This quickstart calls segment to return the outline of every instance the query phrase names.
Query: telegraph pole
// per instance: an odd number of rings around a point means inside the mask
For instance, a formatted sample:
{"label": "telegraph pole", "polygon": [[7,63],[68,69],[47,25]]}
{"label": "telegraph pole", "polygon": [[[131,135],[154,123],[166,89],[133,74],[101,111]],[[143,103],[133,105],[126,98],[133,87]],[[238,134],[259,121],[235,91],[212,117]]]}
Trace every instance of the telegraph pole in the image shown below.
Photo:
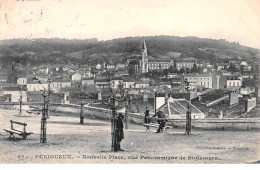
{"label": "telegraph pole", "polygon": [[83,94],[81,91],[80,98],[81,105],[80,110],[80,124],[83,124],[84,123],[83,110],[83,104],[84,106],[83,101]]}
{"label": "telegraph pole", "polygon": [[188,135],[192,134],[191,133],[191,105],[190,107],[191,102],[191,98],[190,94],[191,95],[188,89],[191,87],[189,87],[189,83],[187,79],[187,77],[184,81],[185,88],[187,92],[188,102],[186,116],[186,132],[184,132]]}
{"label": "telegraph pole", "polygon": [[128,105],[125,110],[125,129],[128,129],[129,126],[128,121]]}
{"label": "telegraph pole", "polygon": [[154,102],[154,111],[156,116],[156,111],[157,105],[156,104],[157,100],[156,99],[157,95],[157,91],[155,91]]}
{"label": "telegraph pole", "polygon": [[19,115],[23,114],[22,113],[22,94],[21,90],[19,91],[20,93],[19,106],[20,104]]}
{"label": "telegraph pole", "polygon": [[48,86],[47,92],[48,90],[47,95],[46,108],[46,116],[49,120],[50,117],[49,116],[49,110],[50,96],[51,92],[50,91],[50,85],[51,81],[49,80],[47,80]]}
{"label": "telegraph pole", "polygon": [[43,96],[44,100],[42,112],[41,125],[41,132],[40,139],[40,143],[47,143],[46,132],[47,117],[46,116],[47,107],[46,106],[47,102],[46,101],[46,95],[47,97],[46,92],[44,88],[44,92]]}
{"label": "telegraph pole", "polygon": [[186,134],[189,135],[191,134],[191,112],[190,101],[191,103],[190,93],[186,94],[188,95],[188,104],[187,109],[188,111],[186,113]]}

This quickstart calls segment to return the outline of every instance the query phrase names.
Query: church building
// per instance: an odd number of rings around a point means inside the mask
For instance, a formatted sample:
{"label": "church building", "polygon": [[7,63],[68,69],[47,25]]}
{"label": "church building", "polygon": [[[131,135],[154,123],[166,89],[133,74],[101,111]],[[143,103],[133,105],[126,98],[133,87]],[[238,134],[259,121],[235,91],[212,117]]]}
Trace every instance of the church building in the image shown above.
{"label": "church building", "polygon": [[179,70],[183,68],[186,69],[191,69],[193,68],[195,62],[197,65],[197,60],[193,58],[179,59],[174,61],[171,59],[165,60],[161,60],[149,61],[146,44],[145,40],[144,39],[141,51],[141,59],[128,59],[126,64],[130,69],[132,73],[133,74],[137,75],[141,74],[146,73],[152,70],[160,70],[169,69],[171,65],[172,66],[173,66],[175,62],[176,65],[176,68]]}

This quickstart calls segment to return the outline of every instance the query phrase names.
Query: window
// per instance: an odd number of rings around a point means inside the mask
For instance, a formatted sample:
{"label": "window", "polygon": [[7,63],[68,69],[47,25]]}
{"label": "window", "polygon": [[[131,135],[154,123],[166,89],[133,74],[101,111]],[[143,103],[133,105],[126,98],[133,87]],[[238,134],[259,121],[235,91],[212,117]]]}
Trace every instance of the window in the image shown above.
{"label": "window", "polygon": [[235,86],[235,82],[233,82],[233,86]]}
{"label": "window", "polygon": [[239,86],[239,82],[237,82],[237,86]]}
{"label": "window", "polygon": [[229,82],[229,86],[231,86],[231,82]]}

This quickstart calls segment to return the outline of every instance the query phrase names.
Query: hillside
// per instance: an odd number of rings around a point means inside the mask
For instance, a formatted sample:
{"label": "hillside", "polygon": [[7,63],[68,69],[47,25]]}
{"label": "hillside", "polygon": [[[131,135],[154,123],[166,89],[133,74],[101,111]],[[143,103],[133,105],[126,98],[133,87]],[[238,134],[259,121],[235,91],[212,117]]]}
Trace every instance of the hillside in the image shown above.
{"label": "hillside", "polygon": [[205,60],[211,63],[218,61],[222,61],[233,59],[239,60],[241,59],[245,59],[249,61],[254,62],[258,60],[260,55],[260,50],[248,47],[242,46],[237,43],[221,40],[205,39],[194,37],[157,36],[150,36],[148,37],[130,37],[104,41],[98,41],[97,39],[81,40],[51,39],[19,40],[21,39],[0,41],[0,50],[1,66],[8,64],[13,60],[20,60],[21,64],[26,66],[31,65],[36,65],[44,63],[61,64],[71,63],[92,64],[107,62],[112,64],[125,62],[127,58],[134,57],[140,54],[143,40],[145,39],[147,46],[150,59],[163,59],[192,57]]}

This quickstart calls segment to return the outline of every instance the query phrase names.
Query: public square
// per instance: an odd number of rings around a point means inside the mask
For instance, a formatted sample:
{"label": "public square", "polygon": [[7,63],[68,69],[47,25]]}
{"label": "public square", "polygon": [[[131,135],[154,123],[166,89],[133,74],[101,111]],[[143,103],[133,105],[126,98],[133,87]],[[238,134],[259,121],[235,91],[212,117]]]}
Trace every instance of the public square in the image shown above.
{"label": "public square", "polygon": [[[79,116],[66,113],[51,113],[47,125],[47,144],[40,144],[40,126],[41,114],[29,114],[25,112],[19,117],[19,110],[6,110],[0,109],[0,163],[255,163],[260,161],[259,146],[260,133],[256,131],[210,131],[192,130],[192,135],[184,135],[185,129],[171,129],[164,133],[155,133],[156,129],[152,127],[150,132],[146,132],[144,126],[136,124],[129,123],[129,128],[124,130],[125,138],[121,143],[121,147],[126,151],[122,152],[111,152],[111,122],[108,120],[100,120],[93,118],[85,118],[84,125],[79,124]],[[16,139],[8,139],[9,135],[3,129],[10,129],[10,120],[28,123],[27,132],[34,132],[23,141],[18,135]],[[23,128],[19,125],[14,125],[14,128]],[[64,155],[60,157],[56,155]]]}

